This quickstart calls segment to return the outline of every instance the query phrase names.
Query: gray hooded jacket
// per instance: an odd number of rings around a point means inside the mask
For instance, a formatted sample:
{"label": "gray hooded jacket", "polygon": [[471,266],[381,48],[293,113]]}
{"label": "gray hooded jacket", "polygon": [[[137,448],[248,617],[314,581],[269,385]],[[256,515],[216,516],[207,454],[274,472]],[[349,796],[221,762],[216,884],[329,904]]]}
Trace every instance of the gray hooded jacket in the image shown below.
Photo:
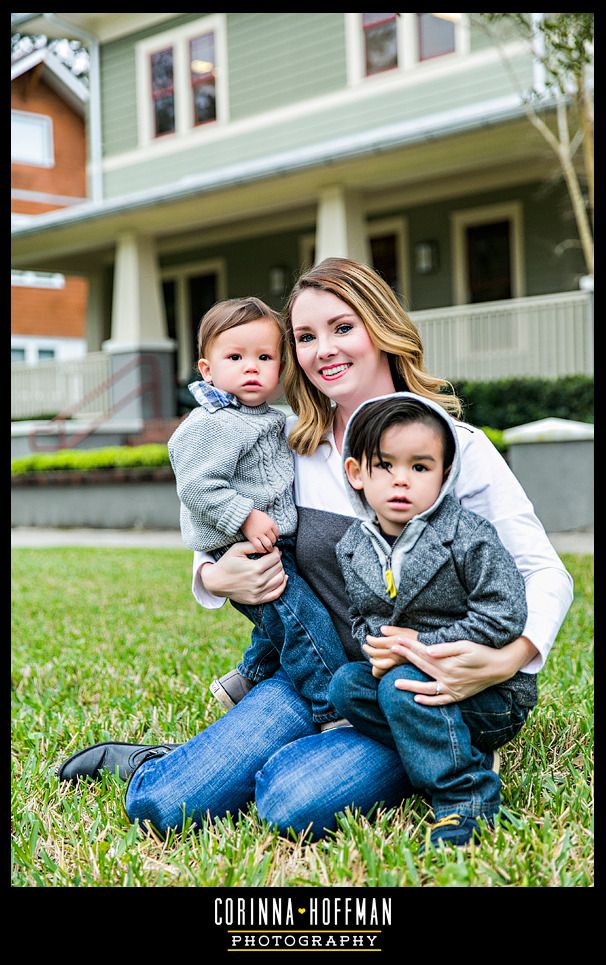
{"label": "gray hooded jacket", "polygon": [[[460,468],[460,452],[454,424],[443,408],[430,400],[409,392],[394,393],[424,405],[444,421],[454,440],[455,452],[452,467],[434,504],[427,510],[410,520],[391,547],[382,535],[374,514],[361,492],[354,490],[347,480],[347,490],[357,514],[366,518],[356,520],[337,544],[336,553],[349,597],[353,632],[360,645],[366,642],[366,634],[380,636],[381,625],[403,626],[418,631],[420,641],[426,645],[465,639],[497,648],[504,646],[522,633],[526,622],[527,612],[524,581],[511,556],[500,541],[494,526],[481,516],[462,508],[452,493]],[[512,691],[519,703],[533,707],[537,700],[536,675],[519,672],[499,686]],[[397,595],[390,598],[386,573],[392,572]],[[343,447],[343,461],[350,455],[347,430]],[[353,415],[359,412],[373,400],[361,404]]]}

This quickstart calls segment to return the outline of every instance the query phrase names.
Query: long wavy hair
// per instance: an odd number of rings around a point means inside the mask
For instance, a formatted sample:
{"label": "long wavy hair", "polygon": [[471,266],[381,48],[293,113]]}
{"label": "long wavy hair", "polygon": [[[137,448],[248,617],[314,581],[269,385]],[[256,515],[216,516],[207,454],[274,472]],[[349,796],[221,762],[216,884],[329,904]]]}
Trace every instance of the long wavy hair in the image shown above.
{"label": "long wavy hair", "polygon": [[336,409],[329,399],[307,379],[297,360],[291,313],[297,298],[304,290],[311,289],[330,292],[347,304],[361,319],[373,344],[387,354],[396,391],[411,391],[436,402],[457,419],[461,414],[461,404],[449,382],[426,373],[423,360],[423,345],[417,329],[387,283],[372,269],[364,264],[343,258],[328,258],[300,276],[290,294],[284,310],[286,329],[286,359],[284,377],[285,397],[299,419],[289,438],[289,445],[300,455],[312,455],[332,425]]}

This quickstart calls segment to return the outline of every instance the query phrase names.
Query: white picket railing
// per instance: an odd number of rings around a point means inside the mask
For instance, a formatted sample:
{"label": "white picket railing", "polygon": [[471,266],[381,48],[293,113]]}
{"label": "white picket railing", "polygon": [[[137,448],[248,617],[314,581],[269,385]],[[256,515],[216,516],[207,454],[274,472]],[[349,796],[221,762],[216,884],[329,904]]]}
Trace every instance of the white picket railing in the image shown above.
{"label": "white picket railing", "polygon": [[[500,378],[531,376],[552,378],[570,374],[593,374],[593,324],[592,295],[587,292],[567,292],[556,294],[414,312],[410,315],[419,330],[424,344],[426,369],[430,372],[452,381],[469,380],[488,381]],[[79,416],[109,415],[111,411],[110,356],[98,351],[78,360],[46,361],[34,366],[12,365],[11,419],[26,419],[72,410]],[[102,389],[85,403],[81,401],[102,385]]]}
{"label": "white picket railing", "polygon": [[102,351],[77,359],[58,361],[48,360],[33,366],[11,364],[11,419],[36,418],[73,410],[76,416],[92,416],[109,415],[111,411],[111,384],[110,356]]}
{"label": "white picket railing", "polygon": [[591,292],[578,291],[414,312],[409,313],[420,333],[423,342],[426,370],[452,381],[464,380],[489,381],[502,378],[530,376],[552,378],[573,374],[593,374],[593,310]]}

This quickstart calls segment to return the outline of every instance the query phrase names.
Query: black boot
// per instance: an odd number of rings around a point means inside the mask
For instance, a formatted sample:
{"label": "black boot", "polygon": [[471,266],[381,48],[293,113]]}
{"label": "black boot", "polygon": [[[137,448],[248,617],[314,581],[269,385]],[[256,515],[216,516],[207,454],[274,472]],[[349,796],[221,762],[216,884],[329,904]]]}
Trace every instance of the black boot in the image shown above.
{"label": "black boot", "polygon": [[89,777],[99,781],[103,769],[113,773],[118,767],[118,776],[125,781],[144,761],[157,757],[163,756],[181,745],[177,744],[143,745],[114,742],[107,742],[94,745],[77,752],[67,759],[57,770],[59,781],[74,782],[79,778]]}

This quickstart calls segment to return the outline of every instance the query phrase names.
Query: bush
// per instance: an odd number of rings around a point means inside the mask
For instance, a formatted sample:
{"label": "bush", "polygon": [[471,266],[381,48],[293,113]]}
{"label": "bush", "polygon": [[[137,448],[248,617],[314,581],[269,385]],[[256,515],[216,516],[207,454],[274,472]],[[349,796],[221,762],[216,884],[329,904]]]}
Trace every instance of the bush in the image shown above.
{"label": "bush", "polygon": [[546,418],[558,418],[593,423],[593,377],[577,375],[553,379],[526,378],[497,380],[488,382],[461,381],[452,383],[456,393],[464,405],[463,419],[476,426],[488,426],[500,430]]}
{"label": "bush", "polygon": [[117,446],[86,450],[66,449],[51,453],[41,453],[13,459],[11,463],[11,475],[42,471],[107,469],[118,467],[153,467],[170,465],[167,446],[163,444],[148,444],[139,446]]}

